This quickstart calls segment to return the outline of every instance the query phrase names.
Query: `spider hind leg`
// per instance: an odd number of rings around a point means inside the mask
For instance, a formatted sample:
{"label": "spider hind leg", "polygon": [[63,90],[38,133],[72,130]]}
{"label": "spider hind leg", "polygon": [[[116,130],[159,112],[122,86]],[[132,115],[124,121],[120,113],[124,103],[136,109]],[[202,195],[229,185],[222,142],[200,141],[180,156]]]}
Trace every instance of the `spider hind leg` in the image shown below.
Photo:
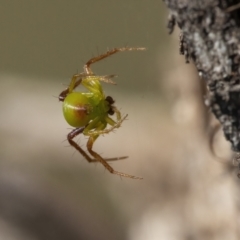
{"label": "spider hind leg", "polygon": [[[95,163],[100,161],[94,158],[91,158],[73,139],[73,138],[82,133],[83,133],[84,129],[84,127],[81,128],[78,128],[74,129],[67,135],[67,139],[71,147],[72,146],[76,150],[90,163],[95,162]],[[120,156],[122,157],[106,158],[103,160],[107,161],[112,161],[123,160],[129,157],[127,156]]]}
{"label": "spider hind leg", "polygon": [[90,136],[88,141],[87,143],[87,147],[88,151],[94,158],[95,159],[99,161],[110,173],[115,174],[121,177],[125,177],[133,179],[137,179],[141,180],[142,179],[141,177],[137,177],[132,175],[120,172],[114,170],[99,154],[92,150],[93,146],[94,143],[97,137],[92,137]]}

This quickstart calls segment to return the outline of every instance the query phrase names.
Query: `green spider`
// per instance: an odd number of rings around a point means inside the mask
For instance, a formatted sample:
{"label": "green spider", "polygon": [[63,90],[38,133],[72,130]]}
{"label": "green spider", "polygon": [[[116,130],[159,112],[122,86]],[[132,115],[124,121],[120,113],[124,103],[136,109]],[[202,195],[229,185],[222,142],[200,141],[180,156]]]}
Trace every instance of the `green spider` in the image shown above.
{"label": "green spider", "polygon": [[[70,145],[76,149],[88,162],[100,162],[110,173],[134,179],[142,179],[142,178],[116,171],[106,162],[111,161],[128,158],[124,157],[104,159],[97,153],[93,149],[93,144],[100,135],[106,134],[121,126],[122,122],[126,119],[127,115],[122,118],[119,110],[115,107],[113,98],[109,96],[105,97],[100,80],[107,83],[116,84],[111,80],[115,75],[99,76],[94,74],[90,68],[91,64],[95,63],[116,53],[126,51],[138,51],[145,50],[145,48],[139,48],[123,47],[121,48],[115,48],[89,60],[84,66],[84,72],[79,74],[73,75],[69,87],[60,93],[59,100],[63,102],[63,114],[68,124],[75,128],[67,135],[67,139]],[[73,139],[73,138],[82,133],[84,135],[89,137],[87,144],[87,149],[89,153],[88,155]],[[89,91],[87,92],[74,92],[74,89],[81,84]],[[108,115],[113,115],[115,112],[117,121],[115,121]],[[108,123],[111,127],[107,128]]]}

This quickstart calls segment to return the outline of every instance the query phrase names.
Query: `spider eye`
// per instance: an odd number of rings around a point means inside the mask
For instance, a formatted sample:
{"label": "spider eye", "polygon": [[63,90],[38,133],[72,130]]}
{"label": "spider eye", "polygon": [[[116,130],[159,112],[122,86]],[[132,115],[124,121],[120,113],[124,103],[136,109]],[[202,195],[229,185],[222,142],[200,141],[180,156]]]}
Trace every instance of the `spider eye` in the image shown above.
{"label": "spider eye", "polygon": [[91,107],[89,100],[85,95],[79,92],[74,92],[69,94],[68,94],[63,103],[63,113],[65,118],[69,125],[73,126],[74,127],[82,127],[84,126],[90,121]]}

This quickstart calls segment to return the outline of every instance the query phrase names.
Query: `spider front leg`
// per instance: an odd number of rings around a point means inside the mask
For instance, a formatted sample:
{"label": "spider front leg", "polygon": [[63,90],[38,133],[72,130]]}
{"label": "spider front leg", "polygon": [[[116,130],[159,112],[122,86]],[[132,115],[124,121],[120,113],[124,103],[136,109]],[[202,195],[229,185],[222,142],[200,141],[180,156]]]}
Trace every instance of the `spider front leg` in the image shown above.
{"label": "spider front leg", "polygon": [[113,48],[113,49],[108,51],[105,53],[91,59],[84,65],[84,72],[87,74],[91,74],[93,73],[91,69],[90,70],[90,65],[99,61],[110,56],[119,52],[128,51],[141,51],[146,50],[146,48],[140,47],[124,47],[120,48]]}
{"label": "spider front leg", "polygon": [[99,154],[92,150],[93,146],[93,145],[95,141],[98,137],[99,136],[90,136],[88,141],[87,144],[87,148],[90,154],[104,166],[110,173],[118,175],[122,177],[125,177],[135,179],[144,179],[140,177],[138,177],[124,173],[116,171],[102,158]]}
{"label": "spider front leg", "polygon": [[[83,128],[78,128],[74,129],[67,135],[67,139],[70,145],[76,149],[89,163],[95,162],[99,162],[99,160],[93,159],[72,139],[83,132],[85,127],[81,127]],[[104,160],[106,161],[111,161],[122,160],[128,158],[127,156],[122,156],[124,157],[108,158]]]}

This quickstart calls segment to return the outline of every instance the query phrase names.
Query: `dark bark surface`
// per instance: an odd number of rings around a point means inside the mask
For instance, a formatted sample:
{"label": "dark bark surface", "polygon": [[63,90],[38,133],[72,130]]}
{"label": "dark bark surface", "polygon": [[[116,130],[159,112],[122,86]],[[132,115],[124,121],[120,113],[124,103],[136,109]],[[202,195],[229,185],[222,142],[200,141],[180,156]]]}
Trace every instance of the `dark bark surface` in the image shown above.
{"label": "dark bark surface", "polygon": [[180,38],[180,53],[185,55],[187,61],[193,61],[198,71],[201,78],[205,80],[209,91],[208,97],[206,103],[220,122],[223,128],[226,139],[230,141],[232,145],[232,149],[237,152],[240,152],[240,70],[239,66],[240,60],[240,8],[236,7],[239,1],[229,0],[164,0],[169,10],[169,22],[168,26],[171,34],[176,23],[182,31]]}

